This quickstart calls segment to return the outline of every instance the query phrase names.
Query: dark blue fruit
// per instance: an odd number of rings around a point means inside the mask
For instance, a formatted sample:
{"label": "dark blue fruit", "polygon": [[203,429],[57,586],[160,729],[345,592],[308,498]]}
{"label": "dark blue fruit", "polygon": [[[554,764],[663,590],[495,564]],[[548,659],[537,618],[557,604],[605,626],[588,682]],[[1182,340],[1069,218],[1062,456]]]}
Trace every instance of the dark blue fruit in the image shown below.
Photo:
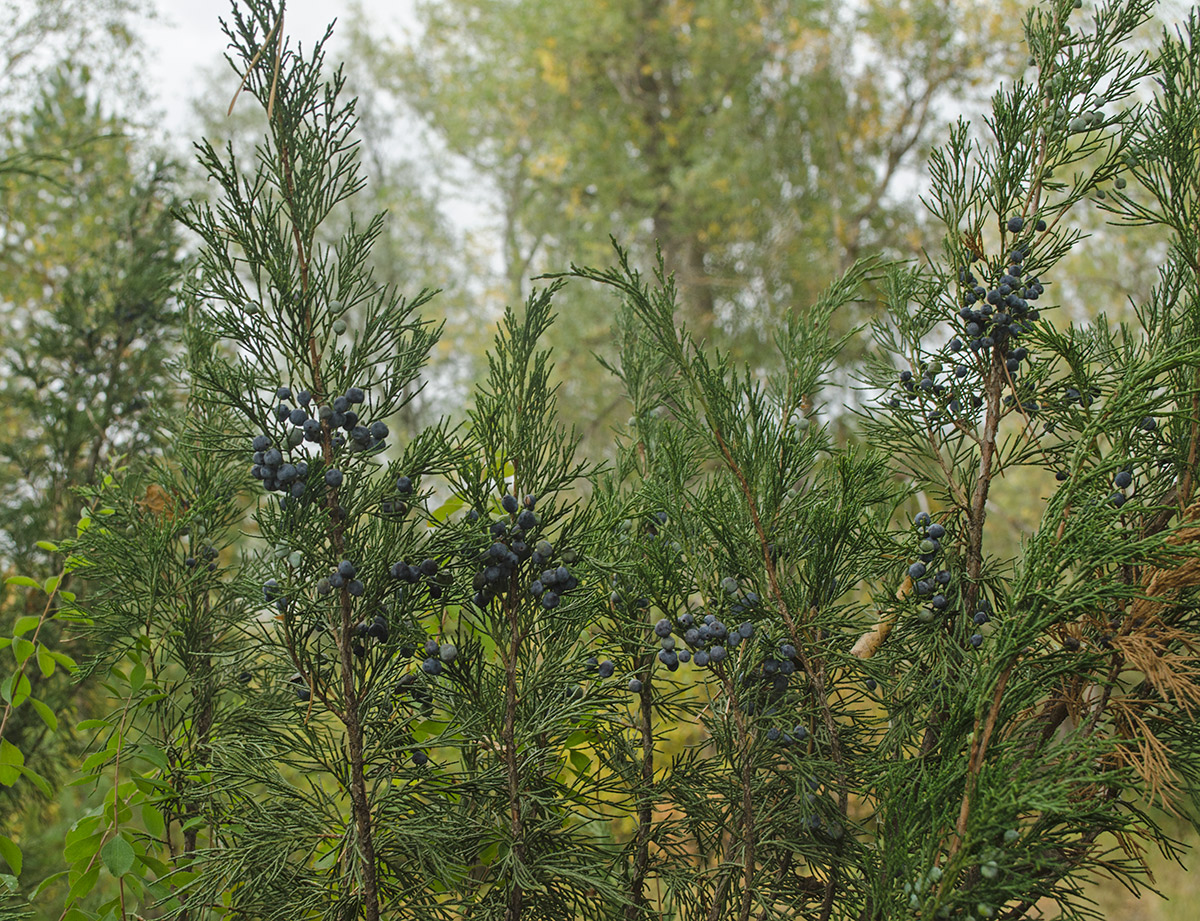
{"label": "dark blue fruit", "polygon": [[501,504],[505,511],[510,514],[514,514],[518,511],[519,505],[518,500],[511,494],[506,494],[502,497]]}
{"label": "dark blue fruit", "polygon": [[396,482],[397,491],[403,494],[411,493],[413,489],[413,483],[409,476],[400,476]]}
{"label": "dark blue fruit", "polygon": [[1126,488],[1132,484],[1132,475],[1127,471],[1121,471],[1114,477],[1114,485],[1119,488]]}
{"label": "dark blue fruit", "polygon": [[609,660],[603,660],[598,667],[598,673],[600,678],[605,679],[611,678],[615,671],[615,665]]}

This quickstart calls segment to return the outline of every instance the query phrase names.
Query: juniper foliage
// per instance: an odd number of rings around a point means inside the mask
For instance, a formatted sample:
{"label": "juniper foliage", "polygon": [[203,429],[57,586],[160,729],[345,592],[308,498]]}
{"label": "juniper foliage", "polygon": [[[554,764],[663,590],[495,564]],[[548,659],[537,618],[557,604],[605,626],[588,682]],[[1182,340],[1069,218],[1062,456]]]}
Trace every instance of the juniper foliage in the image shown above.
{"label": "juniper foliage", "polygon": [[[1196,125],[1200,117],[1195,14],[1150,57],[1129,50],[1149,0],[1117,0],[1080,13],[1071,0],[1051,0],[1026,18],[1031,74],[999,91],[981,133],[961,121],[933,157],[930,209],[946,225],[944,260],[918,266],[856,265],[777,334],[774,372],[737,367],[677,323],[677,295],[665,265],[647,282],[619,249],[613,269],[573,268],[568,277],[609,286],[620,298],[620,359],[611,366],[635,413],[608,467],[589,468],[556,415],[550,357],[540,346],[562,278],[504,317],[466,425],[439,424],[393,447],[385,422],[411,395],[439,329],[417,314],[430,300],[377,285],[363,264],[383,218],[336,233],[324,226],[333,206],[362,188],[353,141],[354,104],[341,101],[339,72],[323,82],[323,49],[291,49],[274,0],[249,0],[227,27],[245,93],[270,115],[253,175],[238,173],[232,150],[198,149],[222,195],[183,216],[204,245],[187,297],[191,401],[163,464],[128,473],[90,496],[105,515],[82,531],[71,560],[97,588],[79,606],[117,703],[84,770],[112,793],[67,839],[74,902],[84,916],[152,909],[176,917],[683,919],[1025,917],[1047,899],[1067,918],[1094,917],[1081,885],[1101,873],[1144,887],[1143,843],[1176,853],[1155,808],[1188,811],[1197,776],[1197,464],[1200,418]],[[1071,216],[1097,203],[1121,220],[1167,224],[1177,235],[1159,286],[1131,325],[1051,323],[1056,264],[1080,239]],[[832,313],[862,295],[868,280],[880,284],[891,310],[875,327],[858,446],[839,446],[826,425]],[[1002,476],[1022,476],[1046,495],[1043,519],[1011,559],[999,556],[992,508]],[[86,901],[103,865],[120,886],[105,904]],[[1153,75],[1157,94],[1143,109],[1133,95]]]}

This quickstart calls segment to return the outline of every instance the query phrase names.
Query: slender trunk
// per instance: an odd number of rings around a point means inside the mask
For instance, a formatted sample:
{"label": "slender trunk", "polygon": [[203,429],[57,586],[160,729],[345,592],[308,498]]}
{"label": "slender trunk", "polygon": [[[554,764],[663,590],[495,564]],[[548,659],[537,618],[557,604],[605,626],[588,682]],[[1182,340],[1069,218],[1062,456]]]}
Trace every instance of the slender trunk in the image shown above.
{"label": "slender trunk", "polygon": [[[346,586],[340,590],[340,631],[337,639],[342,676],[343,708],[341,715],[346,729],[347,754],[349,763],[350,797],[357,835],[361,870],[364,908],[367,921],[378,921],[380,915],[376,859],[373,840],[371,809],[366,790],[363,749],[363,734],[359,716],[359,703],[356,692],[352,646],[352,601]],[[305,331],[309,337],[309,353],[314,395],[319,401],[325,397],[321,369],[322,356],[315,338],[308,299],[312,244],[311,235],[306,238],[295,220],[295,192],[288,145],[280,136],[279,147],[285,195],[292,218],[292,231],[300,277]],[[344,553],[344,524],[338,503],[338,489],[329,491],[330,530],[334,549],[339,554]],[[327,465],[332,463],[332,432],[326,420],[322,425],[322,456]]]}
{"label": "slender trunk", "polygon": [[342,592],[341,617],[342,630],[339,639],[348,752],[350,761],[350,792],[362,863],[364,907],[368,921],[379,921],[379,905],[376,874],[376,861],[373,843],[370,807],[366,792],[362,743],[362,730],[359,721],[359,709],[354,679],[354,664],[351,646],[352,614],[350,596],[344,586]]}
{"label": "slender trunk", "polygon": [[630,921],[644,915],[648,906],[644,893],[644,888],[649,862],[649,838],[652,820],[652,810],[651,793],[654,781],[654,746],[651,678],[652,669],[648,663],[644,671],[640,701],[641,725],[640,729],[643,759],[642,770],[642,783],[638,801],[638,827],[635,850],[634,869],[630,889],[631,904],[626,908],[625,917]]}
{"label": "slender trunk", "polygon": [[[514,855],[519,865],[524,861],[523,828],[521,812],[519,771],[515,733],[517,694],[516,672],[520,638],[517,607],[511,592],[507,603],[511,638],[505,668],[505,707],[502,740],[507,778],[510,818],[510,830]],[[523,890],[518,882],[511,890],[505,915],[505,921],[518,921],[523,911]]]}

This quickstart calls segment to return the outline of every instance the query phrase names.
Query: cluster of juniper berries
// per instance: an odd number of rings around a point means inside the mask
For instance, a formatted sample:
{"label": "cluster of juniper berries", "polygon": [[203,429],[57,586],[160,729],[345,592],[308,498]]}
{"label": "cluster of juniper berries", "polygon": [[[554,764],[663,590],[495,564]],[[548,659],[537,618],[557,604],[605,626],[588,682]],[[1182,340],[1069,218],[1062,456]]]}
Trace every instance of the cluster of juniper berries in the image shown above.
{"label": "cluster of juniper berries", "polygon": [[918,597],[928,598],[928,603],[918,611],[918,619],[924,623],[932,623],[940,617],[950,604],[946,594],[951,578],[950,570],[942,568],[931,570],[931,566],[942,554],[941,539],[947,534],[944,526],[932,520],[928,513],[922,512],[915,516],[914,521],[920,540],[918,547],[919,555],[917,561],[908,566],[908,574]]}
{"label": "cluster of juniper berries", "polygon": [[[306,494],[309,466],[306,461],[289,459],[285,454],[305,443],[321,443],[325,425],[333,432],[330,443],[335,452],[347,446],[350,452],[383,451],[389,433],[387,425],[380,420],[364,425],[354,407],[365,403],[365,393],[360,387],[352,387],[326,405],[316,406],[309,391],[301,390],[293,396],[297,404],[294,408],[284,401],[293,399],[292,389],[282,385],[275,393],[279,402],[274,410],[276,421],[291,425],[278,445],[267,434],[259,434],[253,440],[253,459],[252,476],[262,481],[265,489],[284,493],[284,498],[299,499]],[[341,470],[331,468],[325,471],[325,484],[335,488],[342,484]]]}

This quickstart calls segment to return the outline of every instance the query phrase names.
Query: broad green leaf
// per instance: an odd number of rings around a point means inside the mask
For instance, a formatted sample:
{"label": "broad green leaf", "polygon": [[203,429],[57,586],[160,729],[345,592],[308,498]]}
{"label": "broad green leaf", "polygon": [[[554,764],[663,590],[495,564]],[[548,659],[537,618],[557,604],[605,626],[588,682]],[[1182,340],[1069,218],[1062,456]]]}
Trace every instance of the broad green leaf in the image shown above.
{"label": "broad green leaf", "polygon": [[24,756],[21,750],[11,742],[6,739],[0,739],[0,765],[7,765],[20,766],[24,764]]}
{"label": "broad green leaf", "polygon": [[142,804],[141,811],[142,819],[146,829],[154,838],[160,838],[164,835],[165,829],[165,820],[160,810],[151,803],[146,802]]}
{"label": "broad green leaf", "polygon": [[31,692],[31,686],[27,677],[22,673],[13,672],[0,685],[0,697],[7,701],[11,702],[14,707],[20,706],[28,697]]}
{"label": "broad green leaf", "polygon": [[53,874],[42,880],[34,891],[31,897],[31,901],[36,901],[42,893],[68,874],[68,871],[64,870]]}
{"label": "broad green leaf", "polygon": [[52,709],[44,702],[35,698],[31,698],[30,702],[44,723],[51,732],[56,732],[58,728],[58,720]]}
{"label": "broad green leaf", "polygon": [[18,576],[11,576],[6,579],[7,584],[23,587],[29,587],[40,588],[40,584],[35,580],[29,577],[17,575]]}
{"label": "broad green leaf", "polygon": [[163,861],[150,854],[139,855],[139,861],[156,875],[161,878],[166,876],[171,872],[171,868]]}
{"label": "broad green leaf", "polygon": [[48,594],[53,594],[57,589],[61,581],[61,575],[55,575],[47,578],[43,584],[43,590]]}
{"label": "broad green leaf", "polygon": [[111,758],[109,751],[105,749],[93,753],[86,758],[81,764],[79,769],[81,773],[86,774],[93,772],[99,767],[106,764]]}
{"label": "broad green leaf", "polygon": [[93,729],[104,728],[110,725],[107,720],[101,719],[86,719],[78,723],[76,727],[77,731],[84,731]]}
{"label": "broad green leaf", "polygon": [[101,857],[107,869],[115,878],[119,878],[129,872],[133,865],[135,857],[135,853],[131,845],[122,836],[118,835],[106,843],[101,850]]}
{"label": "broad green leaf", "polygon": [[94,864],[91,869],[79,876],[71,886],[66,897],[66,902],[70,904],[91,893],[97,884],[100,866]]}
{"label": "broad green leaf", "polygon": [[20,636],[36,628],[41,620],[38,616],[30,615],[25,615],[15,620],[13,631],[13,636]]}
{"label": "broad green leaf", "polygon": [[337,860],[340,854],[338,849],[334,848],[329,850],[316,859],[313,864],[313,868],[317,870],[325,870],[332,866]]}
{"label": "broad green leaf", "polygon": [[160,748],[149,743],[143,743],[138,746],[138,754],[159,769],[165,771],[169,769],[166,753]]}
{"label": "broad green leaf", "polygon": [[42,540],[38,540],[35,545],[39,548],[51,552],[58,552],[59,548],[56,544],[50,541]]}
{"label": "broad green leaf", "polygon": [[131,669],[129,680],[132,690],[137,691],[144,687],[146,676],[146,669],[144,665],[139,662]]}
{"label": "broad green leaf", "polygon": [[37,648],[37,661],[39,669],[43,677],[50,677],[53,673],[56,666],[56,662],[53,656],[44,645],[39,644]]}
{"label": "broad green leaf", "polygon": [[103,842],[103,836],[100,832],[68,842],[64,850],[64,859],[71,863],[89,859],[98,852]]}
{"label": "broad green leaf", "polygon": [[572,766],[576,773],[582,776],[587,774],[593,760],[583,752],[577,749],[570,750],[569,758]]}
{"label": "broad green leaf", "polygon": [[65,844],[69,844],[90,836],[98,830],[101,823],[101,818],[99,814],[91,814],[80,817],[71,827],[66,834]]}
{"label": "broad green leaf", "polygon": [[53,792],[48,781],[41,775],[27,766],[22,766],[18,770],[36,785],[44,795],[53,799]]}
{"label": "broad green leaf", "polygon": [[433,511],[432,516],[439,523],[444,522],[453,514],[461,509],[465,503],[464,499],[460,496],[454,495]]}
{"label": "broad green leaf", "polygon": [[22,854],[20,848],[9,838],[0,834],[0,857],[4,858],[14,875],[20,876],[22,868]]}
{"label": "broad green leaf", "polygon": [[31,685],[28,677],[22,673],[18,677],[12,699],[13,706],[18,708],[31,694]]}
{"label": "broad green leaf", "polygon": [[13,652],[16,659],[16,663],[18,668],[24,665],[24,664],[35,651],[35,645],[30,641],[22,637],[15,637],[13,641]]}

